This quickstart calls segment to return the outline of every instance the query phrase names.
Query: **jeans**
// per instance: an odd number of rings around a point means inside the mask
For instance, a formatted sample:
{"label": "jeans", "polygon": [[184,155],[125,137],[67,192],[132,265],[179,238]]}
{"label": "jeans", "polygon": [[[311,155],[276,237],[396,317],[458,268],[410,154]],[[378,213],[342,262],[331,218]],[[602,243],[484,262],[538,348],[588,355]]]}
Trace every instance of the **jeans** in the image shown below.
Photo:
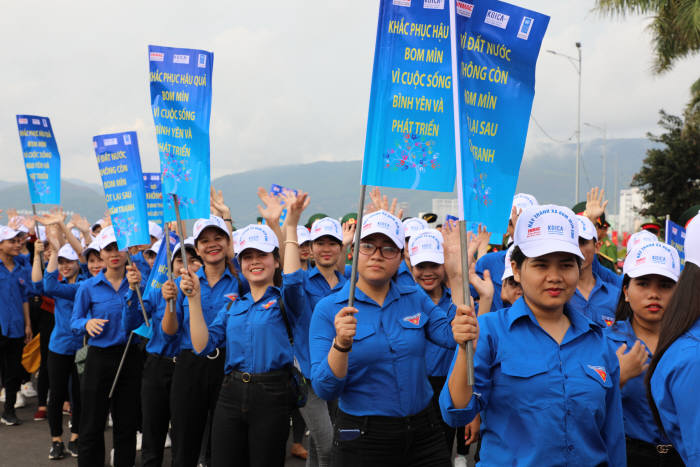
{"label": "jeans", "polygon": [[337,467],[387,467],[391,466],[402,467],[451,467],[451,461],[445,445],[445,438],[440,425],[441,421],[440,416],[432,402],[418,414],[408,417],[360,416],[350,415],[339,410],[335,424],[332,454],[332,466]]}
{"label": "jeans", "polygon": [[170,397],[172,380],[175,364],[172,358],[167,358],[156,355],[148,355],[144,367],[141,388],[142,416],[142,463],[143,467],[161,466],[163,462],[164,443],[168,432],[170,420]]}
{"label": "jeans", "polygon": [[212,467],[236,466],[247,467],[283,467],[286,454],[286,443],[289,432],[289,417],[291,412],[290,395],[290,376],[286,369],[265,374],[267,376],[259,381],[254,379],[249,382],[245,382],[230,375],[226,376],[222,385],[213,419],[212,432]]}
{"label": "jeans", "polygon": [[328,467],[330,464],[331,453],[333,441],[333,428],[329,414],[326,401],[318,397],[309,384],[308,396],[306,405],[299,409],[311,434],[310,439],[310,444],[309,455],[307,459],[306,466],[311,467]]}
{"label": "jeans", "polygon": [[71,417],[71,433],[78,435],[79,431],[81,411],[80,384],[76,367],[74,355],[61,355],[48,350],[48,356],[47,367],[49,375],[50,389],[51,396],[48,405],[48,420],[52,437],[60,437],[63,433],[62,426],[63,418],[62,409],[64,401],[68,400],[69,386],[70,388],[72,404]]}
{"label": "jeans", "polygon": [[136,450],[136,431],[138,423],[138,414],[137,401],[139,396],[142,370],[142,359],[139,351],[133,344],[129,347],[112,399],[108,397],[124,348],[120,345],[104,348],[89,346],[81,385],[81,397],[82,407],[78,464],[81,467],[104,466],[105,454],[104,433],[108,412],[112,413],[113,425],[114,467],[131,467],[135,464]]}

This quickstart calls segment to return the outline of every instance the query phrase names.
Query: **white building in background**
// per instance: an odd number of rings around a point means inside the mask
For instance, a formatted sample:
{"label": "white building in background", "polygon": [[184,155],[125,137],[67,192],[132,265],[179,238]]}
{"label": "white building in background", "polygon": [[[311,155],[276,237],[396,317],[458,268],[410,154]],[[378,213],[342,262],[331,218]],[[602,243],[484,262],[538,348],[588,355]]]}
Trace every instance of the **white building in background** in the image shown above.
{"label": "white building in background", "polygon": [[453,216],[458,217],[458,199],[432,199],[432,210],[431,212],[437,215],[437,224],[443,224],[445,221],[445,219],[448,214]]}
{"label": "white building in background", "polygon": [[641,225],[647,220],[639,214],[639,210],[645,206],[641,192],[638,187],[620,190],[619,215],[618,230],[622,232],[634,233],[639,230]]}

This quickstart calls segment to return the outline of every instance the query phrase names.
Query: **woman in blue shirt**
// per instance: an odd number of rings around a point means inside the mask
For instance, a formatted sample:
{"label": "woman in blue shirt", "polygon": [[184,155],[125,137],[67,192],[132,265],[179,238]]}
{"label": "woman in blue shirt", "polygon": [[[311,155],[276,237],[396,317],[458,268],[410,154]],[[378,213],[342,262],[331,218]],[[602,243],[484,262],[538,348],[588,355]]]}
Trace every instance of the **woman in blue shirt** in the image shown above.
{"label": "woman in blue shirt", "polygon": [[[521,284],[523,295],[509,308],[479,317],[479,337],[474,356],[474,386],[467,385],[465,346],[459,346],[440,398],[442,417],[452,426],[469,423],[477,413],[481,413],[482,448],[480,465],[489,466],[517,465],[521,466],[574,465],[596,466],[601,465],[624,466],[626,461],[619,381],[619,365],[613,347],[603,335],[602,327],[567,305],[577,285],[582,257],[578,242],[578,223],[572,211],[560,206],[545,205],[527,208],[519,217],[515,229],[511,264],[516,281]],[[459,264],[447,266],[451,284],[461,282]],[[446,243],[456,243],[453,239],[446,238]]]}
{"label": "woman in blue shirt", "polygon": [[129,336],[122,324],[122,309],[127,306],[126,296],[129,291],[126,268],[127,252],[119,250],[112,225],[101,230],[98,238],[101,256],[105,263],[105,269],[97,275],[82,282],[76,293],[71,320],[71,328],[74,334],[80,336],[88,334],[88,352],[81,384],[81,399],[82,405],[78,465],[87,467],[102,466],[105,458],[104,429],[110,410],[114,421],[113,432],[114,466],[134,466],[136,451],[136,434],[138,422],[138,408],[134,402],[138,399],[143,362],[141,353],[135,344],[128,347],[112,399],[109,393]]}
{"label": "woman in blue shirt", "polygon": [[648,395],[656,422],[670,440],[687,466],[700,466],[700,399],[697,393],[700,382],[700,215],[696,215],[687,226],[685,245],[685,265],[672,298],[664,314],[656,352],[653,357],[647,374]]}
{"label": "woman in blue shirt", "polygon": [[680,270],[680,261],[677,251],[671,246],[656,242],[628,252],[623,268],[623,284],[613,326],[605,329],[605,334],[618,349],[617,353],[620,364],[620,384],[622,391],[622,402],[627,451],[627,462],[628,466],[647,465],[683,466],[681,459],[655,424],[646,396],[644,374],[652,355],[657,347],[662,317],[676,286]]}
{"label": "woman in blue shirt", "polygon": [[451,327],[443,309],[437,305],[417,286],[406,287],[392,280],[403,261],[402,252],[405,240],[401,220],[381,209],[364,217],[359,245],[358,276],[354,307],[348,307],[349,282],[341,290],[319,301],[312,316],[310,332],[310,346],[312,385],[317,395],[327,400],[339,399],[339,408],[335,424],[332,466],[403,465],[450,466],[450,461],[440,423],[440,417],[433,403],[425,357],[427,340],[448,349],[455,345]]}
{"label": "woman in blue shirt", "polygon": [[250,225],[241,230],[239,237],[240,248],[239,259],[242,273],[250,285],[250,292],[232,299],[230,303],[220,308],[213,322],[207,324],[203,315],[199,279],[195,274],[183,272],[180,288],[187,294],[190,307],[190,334],[194,350],[200,354],[206,354],[217,348],[226,347],[225,375],[213,417],[212,432],[212,466],[283,466],[287,439],[289,431],[291,367],[294,361],[293,352],[288,333],[289,327],[293,327],[296,316],[284,309],[280,290],[281,274],[278,239],[268,225]]}

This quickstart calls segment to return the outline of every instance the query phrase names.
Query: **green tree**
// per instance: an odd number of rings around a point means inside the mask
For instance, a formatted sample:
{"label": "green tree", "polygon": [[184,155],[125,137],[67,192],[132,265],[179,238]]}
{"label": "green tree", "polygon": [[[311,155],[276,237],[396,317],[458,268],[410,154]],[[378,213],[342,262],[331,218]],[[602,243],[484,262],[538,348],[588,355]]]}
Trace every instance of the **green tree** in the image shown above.
{"label": "green tree", "polygon": [[698,104],[691,101],[682,117],[671,115],[661,110],[659,124],[666,131],[659,135],[647,134],[648,139],[662,146],[650,149],[640,170],[633,178],[632,185],[640,188],[647,207],[641,210],[641,214],[653,217],[660,221],[668,214],[672,220],[678,220],[683,212],[691,206],[697,204],[700,199],[700,112]]}
{"label": "green tree", "polygon": [[596,0],[596,10],[604,14],[617,15],[636,14],[651,15],[652,20],[649,26],[651,32],[655,57],[654,64],[654,72],[659,73],[670,70],[676,61],[697,53],[700,49],[700,0]]}

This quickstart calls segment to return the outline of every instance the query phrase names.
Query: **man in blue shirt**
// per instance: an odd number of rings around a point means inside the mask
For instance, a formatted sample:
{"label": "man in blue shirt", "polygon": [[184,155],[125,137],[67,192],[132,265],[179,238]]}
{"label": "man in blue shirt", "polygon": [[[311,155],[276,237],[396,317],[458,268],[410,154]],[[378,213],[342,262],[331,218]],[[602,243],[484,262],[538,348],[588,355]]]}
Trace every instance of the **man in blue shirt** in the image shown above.
{"label": "man in blue shirt", "polygon": [[29,284],[26,271],[15,262],[15,258],[19,255],[22,245],[20,238],[20,232],[5,226],[0,226],[0,298],[0,361],[0,371],[5,389],[6,397],[4,411],[0,421],[9,426],[22,424],[16,415],[14,407],[16,400],[16,395],[20,387],[23,370],[21,363],[23,344],[32,339],[32,332],[29,314],[28,293]]}

